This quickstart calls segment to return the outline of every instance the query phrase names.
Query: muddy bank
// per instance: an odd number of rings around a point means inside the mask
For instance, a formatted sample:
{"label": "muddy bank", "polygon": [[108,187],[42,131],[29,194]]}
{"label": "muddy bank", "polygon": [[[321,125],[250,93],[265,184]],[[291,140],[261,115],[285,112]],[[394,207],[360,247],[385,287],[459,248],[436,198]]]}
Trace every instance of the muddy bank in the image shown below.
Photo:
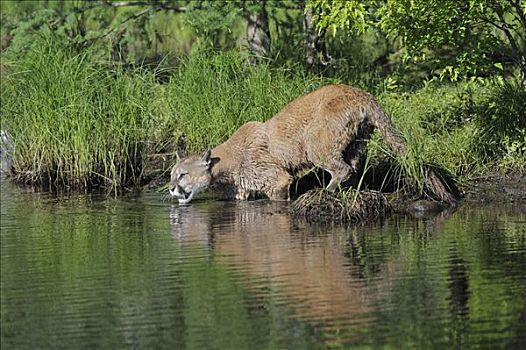
{"label": "muddy bank", "polygon": [[304,219],[309,222],[323,222],[360,224],[380,221],[393,213],[402,214],[421,219],[432,218],[443,213],[455,211],[458,206],[439,201],[428,199],[417,199],[406,197],[398,193],[383,193],[376,191],[365,190],[361,191],[349,190],[338,193],[331,193],[323,189],[313,189],[303,194],[291,203],[290,210],[291,214],[297,218]]}
{"label": "muddy bank", "polygon": [[458,205],[452,205],[439,201],[428,199],[417,199],[408,197],[396,192],[388,193],[383,193],[376,191],[361,191],[357,193],[351,190],[347,193],[333,194],[321,189],[315,189],[308,191],[297,198],[291,205],[291,213],[298,218],[303,218],[311,222],[328,222],[363,223],[380,220],[393,213],[405,214],[417,218],[430,218],[452,212],[462,205],[515,204],[523,204],[526,208],[526,173],[504,174],[494,173],[489,175],[473,179],[464,183],[461,189],[461,198]]}
{"label": "muddy bank", "polygon": [[386,217],[393,209],[388,199],[383,193],[374,191],[359,191],[353,190],[337,193],[331,193],[324,189],[317,188],[304,193],[293,202],[290,208],[291,213],[296,217],[303,218],[310,222],[345,222],[356,223],[376,221]]}
{"label": "muddy bank", "polygon": [[479,203],[483,204],[496,203],[526,203],[526,171],[521,173],[505,174],[494,173],[472,179],[466,182],[462,187],[462,201],[469,203]]}

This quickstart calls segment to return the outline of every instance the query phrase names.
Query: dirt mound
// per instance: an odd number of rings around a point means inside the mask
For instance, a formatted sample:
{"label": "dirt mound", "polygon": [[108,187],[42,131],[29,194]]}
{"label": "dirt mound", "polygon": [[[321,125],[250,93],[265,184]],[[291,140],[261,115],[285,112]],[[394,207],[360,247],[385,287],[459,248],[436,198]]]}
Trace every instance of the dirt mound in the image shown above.
{"label": "dirt mound", "polygon": [[391,212],[392,208],[388,200],[384,194],[374,191],[362,191],[350,190],[337,193],[331,193],[324,189],[313,189],[303,194],[294,201],[291,208],[292,214],[297,217],[301,217],[311,222],[347,222],[354,223],[375,221],[384,217]]}

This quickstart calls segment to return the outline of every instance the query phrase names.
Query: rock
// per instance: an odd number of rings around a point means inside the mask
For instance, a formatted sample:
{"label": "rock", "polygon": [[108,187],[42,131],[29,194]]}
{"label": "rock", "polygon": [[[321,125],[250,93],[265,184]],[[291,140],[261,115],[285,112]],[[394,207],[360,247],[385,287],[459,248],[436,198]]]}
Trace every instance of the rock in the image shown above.
{"label": "rock", "polygon": [[442,212],[448,208],[448,206],[442,202],[437,201],[425,200],[418,200],[408,204],[406,209],[408,213],[415,217],[419,218],[433,216],[437,214]]}

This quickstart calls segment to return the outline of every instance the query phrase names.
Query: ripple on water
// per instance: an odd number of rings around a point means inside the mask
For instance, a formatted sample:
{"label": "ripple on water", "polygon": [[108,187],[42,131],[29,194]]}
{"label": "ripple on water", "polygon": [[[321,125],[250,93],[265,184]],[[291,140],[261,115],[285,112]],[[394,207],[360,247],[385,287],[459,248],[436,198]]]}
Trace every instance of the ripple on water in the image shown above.
{"label": "ripple on water", "polygon": [[358,347],[439,348],[462,347],[519,348],[525,345],[526,249],[525,215],[523,211],[462,208],[452,215],[425,220],[415,220],[400,216],[372,226],[351,227],[312,225],[293,220],[288,213],[286,204],[261,201],[244,203],[202,201],[183,207],[161,201],[157,195],[117,199],[81,196],[63,197],[24,192],[12,188],[2,192],[1,249],[1,268],[2,348],[104,347],[109,348],[294,348]]}

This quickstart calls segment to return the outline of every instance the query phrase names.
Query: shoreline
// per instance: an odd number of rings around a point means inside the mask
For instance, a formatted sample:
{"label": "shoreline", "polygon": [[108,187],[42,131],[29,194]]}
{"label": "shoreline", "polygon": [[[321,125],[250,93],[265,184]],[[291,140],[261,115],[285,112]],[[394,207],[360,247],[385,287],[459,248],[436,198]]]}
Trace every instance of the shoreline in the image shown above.
{"label": "shoreline", "polygon": [[484,203],[488,204],[495,203],[526,203],[526,173],[522,173],[518,172],[509,174],[501,174],[493,172],[467,181],[466,185],[462,186],[462,203]]}

